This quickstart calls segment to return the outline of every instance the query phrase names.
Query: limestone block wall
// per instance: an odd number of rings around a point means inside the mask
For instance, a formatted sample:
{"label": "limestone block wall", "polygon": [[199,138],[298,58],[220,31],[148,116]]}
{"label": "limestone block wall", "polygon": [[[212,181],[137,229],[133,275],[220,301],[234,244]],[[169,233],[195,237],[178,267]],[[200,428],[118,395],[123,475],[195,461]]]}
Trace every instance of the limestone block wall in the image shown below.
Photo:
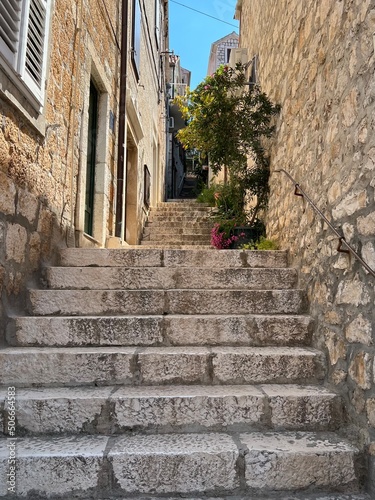
{"label": "limestone block wall", "polygon": [[[336,252],[338,243],[325,224],[294,193],[293,184],[282,174],[274,172],[280,168],[286,169],[304,189],[333,224],[342,230],[346,238],[359,252],[371,267],[375,269],[375,71],[374,41],[375,23],[375,2],[371,0],[256,0],[239,0],[237,6],[241,20],[240,46],[248,48],[250,58],[259,55],[259,81],[264,91],[282,107],[275,136],[269,145],[271,154],[271,192],[267,223],[268,236],[279,241],[282,248],[289,249],[291,264],[299,268],[302,286],[307,287],[312,313],[316,320],[315,344],[326,351],[328,363],[327,381],[343,395],[348,412],[347,433],[372,456],[375,452],[375,348],[375,280],[359,264]],[[374,462],[371,458],[371,476],[374,477]]]}
{"label": "limestone block wall", "polygon": [[[84,178],[86,165],[88,99],[90,78],[93,78],[106,104],[105,108],[100,104],[101,122],[106,124],[104,128],[106,141],[102,160],[107,172],[107,180],[111,182],[116,163],[117,136],[108,127],[110,111],[117,117],[119,56],[116,39],[120,37],[119,13],[120,5],[114,1],[106,2],[106,10],[100,1],[87,2],[83,1],[61,0],[51,3],[51,12],[45,102],[41,111],[34,109],[12,83],[0,66],[0,107],[1,111],[0,146],[0,283],[2,294],[1,319],[5,324],[5,317],[14,307],[23,308],[26,286],[34,274],[40,271],[42,263],[47,260],[52,261],[56,258],[58,247],[75,244],[75,230],[84,228],[77,228],[77,215],[83,200],[80,179]],[[103,198],[107,199],[106,203],[107,219],[102,230],[104,236],[111,228],[111,200],[113,196],[113,187],[107,182],[107,190],[102,189]]]}

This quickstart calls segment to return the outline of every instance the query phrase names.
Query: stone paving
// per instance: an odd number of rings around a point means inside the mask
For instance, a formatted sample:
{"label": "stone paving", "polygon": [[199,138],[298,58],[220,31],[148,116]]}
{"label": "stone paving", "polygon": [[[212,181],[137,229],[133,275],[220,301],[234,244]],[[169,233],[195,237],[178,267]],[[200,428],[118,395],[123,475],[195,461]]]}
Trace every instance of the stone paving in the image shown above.
{"label": "stone paving", "polygon": [[[322,384],[327,366],[323,354],[310,346],[314,327],[309,316],[304,291],[297,288],[298,280],[294,269],[288,269],[286,252],[196,249],[192,246],[184,249],[140,247],[119,250],[63,249],[60,266],[45,270],[45,289],[31,289],[27,315],[13,318],[7,333],[8,346],[0,349],[0,401],[6,401],[9,386],[16,386],[16,429],[17,495],[8,494],[6,482],[0,483],[0,498],[39,499],[91,499],[152,498],[292,500],[363,500],[369,497],[360,493],[365,467],[357,447],[339,436],[345,418],[341,398]],[[2,404],[0,425],[4,435],[0,442],[0,475],[5,478],[9,468],[8,406]]]}

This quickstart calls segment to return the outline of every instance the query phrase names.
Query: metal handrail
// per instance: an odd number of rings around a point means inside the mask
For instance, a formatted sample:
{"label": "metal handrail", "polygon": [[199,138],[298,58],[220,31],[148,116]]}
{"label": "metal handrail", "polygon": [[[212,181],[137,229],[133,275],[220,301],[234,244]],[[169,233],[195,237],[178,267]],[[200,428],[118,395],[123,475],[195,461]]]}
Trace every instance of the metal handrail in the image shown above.
{"label": "metal handrail", "polygon": [[[294,183],[295,189],[294,195],[303,197],[310,205],[313,209],[324,221],[336,235],[339,239],[339,244],[337,250],[338,252],[342,252],[353,255],[372,276],[375,277],[375,272],[359,255],[350,244],[346,241],[344,236],[338,231],[324,215],[305,192],[290,174],[284,169],[279,169],[274,171],[278,173],[282,172]],[[341,247],[344,245],[346,249]]]}

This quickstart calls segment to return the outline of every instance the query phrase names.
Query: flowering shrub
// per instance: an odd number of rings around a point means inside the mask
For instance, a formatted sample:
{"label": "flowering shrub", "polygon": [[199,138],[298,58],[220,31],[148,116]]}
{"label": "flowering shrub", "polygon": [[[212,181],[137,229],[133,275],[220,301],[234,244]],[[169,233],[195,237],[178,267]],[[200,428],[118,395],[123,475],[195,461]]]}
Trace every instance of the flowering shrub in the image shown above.
{"label": "flowering shrub", "polygon": [[[189,90],[186,95],[177,97],[175,100],[188,126],[178,131],[178,138],[186,149],[197,149],[204,155],[208,155],[210,167],[215,175],[224,167],[227,168],[229,182],[237,192],[242,206],[249,200],[249,224],[253,223],[260,212],[266,208],[268,197],[269,159],[264,149],[264,140],[272,136],[274,130],[273,118],[279,111],[279,106],[273,104],[257,85],[248,86],[247,67],[238,63],[235,68],[225,65],[219,67],[215,73],[207,77],[193,90]],[[236,216],[240,211],[236,210]]]}
{"label": "flowering shrub", "polygon": [[239,240],[245,233],[241,233],[238,237],[229,233],[218,223],[216,223],[211,231],[211,245],[218,249],[229,249],[233,243]]}

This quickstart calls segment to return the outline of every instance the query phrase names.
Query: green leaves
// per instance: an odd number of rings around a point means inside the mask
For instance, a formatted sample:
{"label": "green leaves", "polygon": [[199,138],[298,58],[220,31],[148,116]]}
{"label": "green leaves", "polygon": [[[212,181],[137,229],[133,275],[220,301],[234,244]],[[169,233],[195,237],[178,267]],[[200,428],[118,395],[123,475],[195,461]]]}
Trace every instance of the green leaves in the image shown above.
{"label": "green leaves", "polygon": [[240,192],[242,211],[246,196],[255,198],[250,213],[250,219],[254,221],[258,212],[267,205],[269,168],[269,161],[263,146],[264,139],[271,137],[275,127],[271,124],[273,116],[279,112],[280,107],[271,103],[266,94],[262,92],[258,86],[247,86],[246,69],[242,64],[237,64],[235,69],[228,66],[220,66],[214,74],[205,78],[195,89],[176,101],[188,123],[187,127],[178,132],[178,138],[186,149],[195,148],[208,155],[211,168],[216,175],[224,166],[228,168],[230,183]]}

